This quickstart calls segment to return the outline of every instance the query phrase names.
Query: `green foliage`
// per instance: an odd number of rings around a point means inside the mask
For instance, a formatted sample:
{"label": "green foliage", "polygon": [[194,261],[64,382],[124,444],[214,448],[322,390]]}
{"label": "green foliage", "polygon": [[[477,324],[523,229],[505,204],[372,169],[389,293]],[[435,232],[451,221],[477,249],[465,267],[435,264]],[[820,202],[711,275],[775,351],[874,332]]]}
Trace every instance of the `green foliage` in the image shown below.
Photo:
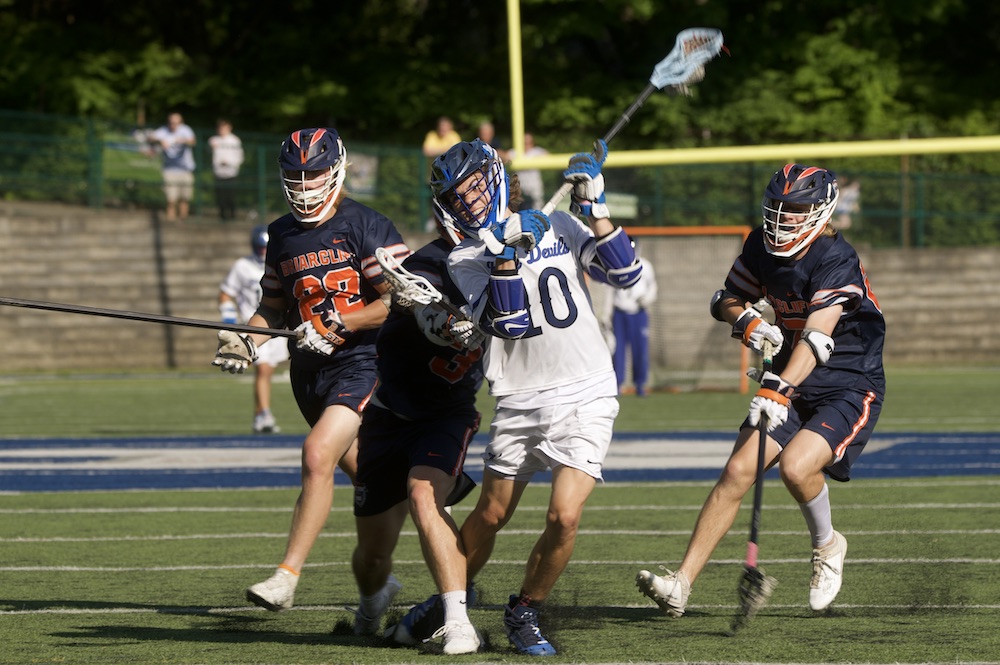
{"label": "green foliage", "polygon": [[[169,111],[180,110],[203,140],[219,115],[233,119],[239,135],[282,136],[297,126],[336,125],[351,146],[362,144],[416,149],[438,115],[452,115],[462,136],[469,139],[482,118],[493,118],[502,144],[510,141],[511,124],[507,3],[466,0],[444,3],[385,0],[332,4],[315,0],[273,3],[250,0],[202,0],[196,3],[121,3],[104,0],[29,1],[0,3],[0,109],[86,117],[120,130],[159,124]],[[681,29],[697,25],[721,27],[731,54],[716,59],[689,98],[655,94],[616,141],[615,150],[1000,134],[996,63],[1000,61],[1000,4],[979,0],[931,0],[927,2],[848,0],[838,3],[797,5],[771,0],[736,3],[635,0],[520,0],[524,122],[539,144],[554,152],[576,152],[604,133],[640,90]],[[906,198],[922,185],[906,179],[941,173],[1000,175],[1000,154],[864,160],[837,170],[864,177],[863,211],[851,238],[874,245],[897,244],[908,237],[927,244],[960,245],[998,242],[997,209],[990,196],[927,187],[923,201]],[[671,167],[624,176],[638,186],[624,191],[640,198],[640,223],[753,223],[760,182],[744,190],[744,169],[774,170],[772,163],[679,174]],[[396,153],[382,156],[379,193],[369,201],[406,226],[419,225],[427,212],[418,166]],[[112,179],[103,195],[92,191],[94,164],[52,168],[86,173],[84,181],[61,178],[58,197],[151,205],[161,199],[158,191],[133,179]],[[45,198],[39,190],[22,191],[39,177],[18,167],[18,158],[0,157],[0,195]],[[259,209],[282,210],[282,201],[272,192],[251,191],[262,182],[248,157],[246,187]],[[36,133],[79,139],[79,130],[56,122]],[[68,155],[102,153],[90,145],[66,151]],[[739,190],[722,186],[736,171]],[[207,164],[207,150],[197,147],[200,164]]]}

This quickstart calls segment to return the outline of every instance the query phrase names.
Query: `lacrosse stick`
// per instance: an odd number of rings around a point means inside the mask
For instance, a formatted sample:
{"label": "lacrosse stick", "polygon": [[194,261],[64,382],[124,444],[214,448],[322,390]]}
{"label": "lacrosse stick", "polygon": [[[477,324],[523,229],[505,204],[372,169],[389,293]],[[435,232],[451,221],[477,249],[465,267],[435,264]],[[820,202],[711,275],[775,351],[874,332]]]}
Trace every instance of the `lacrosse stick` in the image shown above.
{"label": "lacrosse stick", "polygon": [[457,318],[462,319],[469,319],[466,315],[454,305],[424,277],[413,273],[408,270],[385,248],[380,247],[375,250],[375,257],[381,267],[389,287],[400,299],[423,305],[436,305]]}
{"label": "lacrosse stick", "polygon": [[0,297],[0,305],[12,306],[51,311],[99,316],[122,319],[193,327],[247,333],[256,333],[289,338],[301,338],[302,334],[294,330],[267,328],[238,324],[233,324],[165,315],[99,308],[95,307]]}
{"label": "lacrosse stick", "polygon": [[[765,468],[767,425],[766,413],[761,410],[758,426],[758,454],[750,532],[747,548],[745,564],[738,591],[739,601],[739,609],[731,624],[730,635],[734,634],[749,623],[758,610],[764,606],[777,583],[776,579],[766,575],[757,566],[759,530]],[[763,372],[770,371],[772,363],[773,344],[765,338],[762,342],[763,360]]]}
{"label": "lacrosse stick", "polygon": [[[609,144],[628,123],[653,92],[668,86],[681,94],[689,94],[689,86],[703,79],[705,74],[704,65],[717,56],[724,49],[722,32],[718,29],[706,28],[690,28],[679,33],[671,52],[654,69],[648,83],[643,90],[604,136],[603,140]],[[572,183],[563,183],[541,210],[547,215],[551,214],[559,203],[573,188]]]}

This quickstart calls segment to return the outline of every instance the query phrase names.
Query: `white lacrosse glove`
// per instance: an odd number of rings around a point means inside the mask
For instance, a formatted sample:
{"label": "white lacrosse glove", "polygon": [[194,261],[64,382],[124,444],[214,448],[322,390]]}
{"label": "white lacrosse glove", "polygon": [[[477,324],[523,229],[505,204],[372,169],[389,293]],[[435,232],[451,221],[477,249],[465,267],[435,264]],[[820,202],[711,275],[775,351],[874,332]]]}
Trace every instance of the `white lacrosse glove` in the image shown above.
{"label": "white lacrosse glove", "polygon": [[218,333],[218,346],[216,355],[211,365],[220,367],[222,371],[227,371],[234,374],[245,372],[248,366],[257,360],[257,348],[250,335],[221,329]]}
{"label": "white lacrosse glove", "polygon": [[756,309],[751,307],[744,310],[737,319],[732,328],[732,337],[740,340],[758,355],[763,355],[763,342],[766,338],[773,346],[772,351],[773,355],[777,355],[783,344],[783,337],[780,329],[776,326],[765,321]]}
{"label": "white lacrosse glove", "polygon": [[565,180],[573,185],[571,196],[570,210],[574,215],[599,219],[611,217],[606,201],[604,177],[600,170],[608,155],[607,144],[602,138],[594,143],[594,153],[579,153],[570,158],[568,168],[563,174]]}
{"label": "white lacrosse glove", "polygon": [[456,317],[452,314],[434,305],[424,305],[415,307],[414,314],[417,324],[428,340],[437,345],[468,349],[475,348],[482,344],[485,336],[471,320]]}
{"label": "white lacrosse glove", "polygon": [[759,423],[762,413],[767,417],[766,427],[769,432],[784,424],[788,417],[789,404],[797,387],[784,381],[777,375],[771,372],[764,372],[761,378],[761,387],[752,400],[749,407],[748,420],[750,425],[755,426]]}
{"label": "white lacrosse glove", "polygon": [[333,354],[347,339],[352,334],[344,325],[338,312],[327,312],[325,315],[327,320],[323,322],[323,316],[315,315],[312,319],[301,324],[295,330],[301,334],[295,345],[299,349],[329,356]]}
{"label": "white lacrosse glove", "polygon": [[493,229],[493,236],[507,247],[521,247],[528,251],[532,250],[541,240],[545,233],[551,226],[548,218],[541,210],[523,210],[508,217]]}

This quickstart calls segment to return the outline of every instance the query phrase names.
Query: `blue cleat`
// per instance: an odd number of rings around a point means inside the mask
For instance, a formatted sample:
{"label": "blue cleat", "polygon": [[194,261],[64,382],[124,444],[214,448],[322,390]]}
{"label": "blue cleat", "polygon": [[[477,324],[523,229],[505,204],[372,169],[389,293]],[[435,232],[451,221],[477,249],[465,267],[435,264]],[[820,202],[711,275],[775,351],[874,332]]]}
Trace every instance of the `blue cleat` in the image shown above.
{"label": "blue cleat", "polygon": [[526,605],[518,604],[518,596],[512,595],[509,600],[509,605],[505,607],[504,618],[504,628],[509,640],[517,649],[522,654],[534,656],[545,656],[556,655],[556,650],[541,633],[538,624],[538,609]]}
{"label": "blue cleat", "polygon": [[[389,627],[383,636],[399,644],[406,645],[416,645],[432,639],[435,633],[444,626],[445,622],[443,603],[439,594],[434,594],[421,603],[412,607],[398,623]],[[467,589],[467,604],[470,608],[476,604],[476,593],[474,583],[470,582]]]}

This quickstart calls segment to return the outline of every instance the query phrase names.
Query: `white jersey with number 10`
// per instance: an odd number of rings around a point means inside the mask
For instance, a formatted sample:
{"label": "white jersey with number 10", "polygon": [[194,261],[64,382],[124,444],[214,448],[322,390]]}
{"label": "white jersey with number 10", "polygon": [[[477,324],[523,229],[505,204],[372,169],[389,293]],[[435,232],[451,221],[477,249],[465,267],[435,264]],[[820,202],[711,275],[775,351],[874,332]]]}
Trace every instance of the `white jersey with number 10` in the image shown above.
{"label": "white jersey with number 10", "polygon": [[[551,227],[533,251],[517,250],[521,264],[519,271],[525,287],[530,315],[529,331],[520,339],[510,340],[490,336],[485,357],[485,375],[491,385],[491,394],[497,397],[534,393],[587,384],[606,396],[617,395],[617,384],[609,352],[595,315],[585,280],[585,266],[595,260],[596,242],[590,229],[574,216],[557,210],[549,216]],[[449,255],[449,268],[452,278],[474,310],[474,320],[478,321],[487,305],[489,278],[495,257],[487,254],[483,241],[468,238]]]}

